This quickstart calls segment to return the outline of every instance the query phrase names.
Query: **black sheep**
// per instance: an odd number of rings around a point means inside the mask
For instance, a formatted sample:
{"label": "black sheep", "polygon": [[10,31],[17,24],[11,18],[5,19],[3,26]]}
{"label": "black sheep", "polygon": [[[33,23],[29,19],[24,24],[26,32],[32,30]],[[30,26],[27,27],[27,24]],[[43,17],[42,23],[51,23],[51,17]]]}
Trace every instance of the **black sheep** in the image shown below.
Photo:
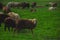
{"label": "black sheep", "polygon": [[4,28],[5,32],[7,27],[9,32],[11,27],[13,31],[14,26],[15,28],[16,26],[15,20],[10,17],[9,17],[5,19],[4,24],[5,24]]}

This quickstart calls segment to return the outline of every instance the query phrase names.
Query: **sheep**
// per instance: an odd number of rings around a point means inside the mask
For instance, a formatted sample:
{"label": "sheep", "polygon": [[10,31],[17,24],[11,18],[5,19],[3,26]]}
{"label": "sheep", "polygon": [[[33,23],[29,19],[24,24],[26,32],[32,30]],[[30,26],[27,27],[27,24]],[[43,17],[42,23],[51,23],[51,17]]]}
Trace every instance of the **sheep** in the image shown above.
{"label": "sheep", "polygon": [[18,23],[15,29],[14,28],[14,33],[16,31],[20,32],[19,31],[23,29],[27,29],[31,30],[32,34],[33,32],[34,27],[35,28],[37,24],[37,20],[35,19],[20,19],[18,22]]}
{"label": "sheep", "polygon": [[0,12],[0,27],[2,23],[4,23],[5,18],[10,17],[2,12]]}
{"label": "sheep", "polygon": [[20,17],[17,13],[13,12],[9,12],[8,15],[12,18],[16,20],[20,19]]}
{"label": "sheep", "polygon": [[6,6],[10,8],[13,7],[20,7],[20,2],[8,2],[8,4]]}
{"label": "sheep", "polygon": [[57,8],[55,7],[49,7],[48,10],[55,10]]}
{"label": "sheep", "polygon": [[49,2],[50,6],[48,9],[51,10],[55,10],[57,7],[57,3],[55,2]]}
{"label": "sheep", "polygon": [[49,5],[51,5],[51,7],[57,7],[57,3],[55,2],[49,2]]}
{"label": "sheep", "polygon": [[7,27],[9,32],[10,32],[10,28],[12,28],[12,31],[15,26],[16,28],[16,24],[15,20],[10,17],[6,17],[8,18],[5,18],[4,23],[4,31],[6,31]]}
{"label": "sheep", "polygon": [[4,22],[5,26],[4,27],[5,32],[7,27],[9,32],[10,30],[11,26],[13,31],[13,29],[16,25],[17,22],[15,21],[17,21],[21,18],[20,17],[17,13],[13,12],[10,12],[6,15],[10,16],[6,18]]}
{"label": "sheep", "polygon": [[2,9],[5,14],[7,14],[12,11],[11,10],[9,7],[5,6],[4,5]]}
{"label": "sheep", "polygon": [[35,12],[36,11],[37,3],[35,2],[34,1],[31,5],[31,12]]}

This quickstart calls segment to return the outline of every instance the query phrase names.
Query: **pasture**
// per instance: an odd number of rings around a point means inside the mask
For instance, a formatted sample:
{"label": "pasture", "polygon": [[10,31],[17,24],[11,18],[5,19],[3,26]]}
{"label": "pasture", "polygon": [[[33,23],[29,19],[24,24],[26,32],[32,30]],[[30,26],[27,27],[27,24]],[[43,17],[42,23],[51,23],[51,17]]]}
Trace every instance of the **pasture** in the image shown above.
{"label": "pasture", "polygon": [[[3,4],[5,4],[6,5],[9,1],[18,1],[18,2],[23,2],[23,1],[26,1],[30,3],[32,3],[32,2],[37,2],[37,5],[42,5],[46,7],[42,7],[42,8],[36,8],[37,11],[35,12],[31,12],[30,9],[19,9],[19,8],[11,8],[11,10],[19,14],[21,18],[27,18],[27,19],[30,19],[31,18],[32,19],[32,18],[36,18],[37,19],[37,25],[36,28],[33,31],[34,31],[34,34],[32,35],[32,33],[28,29],[27,31],[26,30],[23,30],[24,31],[24,33],[23,32],[20,32],[20,33],[13,33],[13,31],[10,32],[8,32],[8,30],[7,31],[4,31],[4,24],[2,24],[2,27],[0,27],[0,40],[60,40],[60,4],[59,3],[60,1],[59,0],[4,0],[2,1],[2,0],[0,0],[1,2],[3,2]],[[55,1],[58,2],[58,6],[56,10],[52,10],[50,11],[48,10],[48,7],[45,6],[49,1]],[[26,31],[26,32],[25,32]]]}

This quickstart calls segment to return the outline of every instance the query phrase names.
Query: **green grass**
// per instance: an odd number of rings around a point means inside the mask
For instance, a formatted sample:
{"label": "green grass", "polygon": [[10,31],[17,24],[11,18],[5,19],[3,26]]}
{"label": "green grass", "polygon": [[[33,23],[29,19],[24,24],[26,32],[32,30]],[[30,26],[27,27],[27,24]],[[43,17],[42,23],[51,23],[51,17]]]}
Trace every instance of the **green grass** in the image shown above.
{"label": "green grass", "polygon": [[[30,9],[17,9],[16,7],[15,9],[12,8],[12,11],[16,12],[17,13],[20,15],[21,18],[27,18],[27,19],[30,19],[30,18],[36,18],[37,19],[37,25],[36,28],[34,29],[34,35],[32,35],[32,33],[29,31],[29,32],[25,32],[25,33],[20,32],[19,34],[16,33],[14,34],[13,31],[10,32],[8,32],[8,30],[6,32],[4,31],[4,25],[2,24],[2,27],[0,27],[0,40],[60,40],[60,39],[57,39],[59,37],[60,38],[60,34],[59,33],[60,33],[60,4],[56,10],[50,11],[48,10],[48,7],[44,7],[44,8],[36,8],[37,11],[36,12],[30,12]],[[26,1],[29,1],[31,3],[31,2],[36,1],[38,3],[38,5],[44,5],[48,3],[48,1],[55,1],[55,0],[26,0]],[[9,2],[9,1],[13,1],[13,0],[8,0],[4,2],[6,4],[7,2]],[[23,0],[14,0],[14,1],[23,1]],[[59,3],[59,2],[57,1]],[[25,0],[24,0],[25,1]],[[50,39],[49,39],[50,38]]]}

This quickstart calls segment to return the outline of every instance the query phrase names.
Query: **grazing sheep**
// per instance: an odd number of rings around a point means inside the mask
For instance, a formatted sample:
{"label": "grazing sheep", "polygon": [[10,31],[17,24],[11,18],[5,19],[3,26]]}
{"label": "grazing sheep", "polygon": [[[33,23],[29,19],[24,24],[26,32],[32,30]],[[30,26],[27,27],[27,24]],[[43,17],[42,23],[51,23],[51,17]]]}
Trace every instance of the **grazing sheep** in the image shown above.
{"label": "grazing sheep", "polygon": [[55,10],[57,8],[55,7],[49,7],[48,10]]}
{"label": "grazing sheep", "polygon": [[5,18],[4,25],[5,23],[4,28],[5,32],[8,27],[8,31],[10,32],[10,28],[12,28],[12,31],[15,26],[16,28],[16,25],[15,20],[10,17],[6,17],[8,18]]}
{"label": "grazing sheep", "polygon": [[5,19],[4,25],[5,24],[4,28],[5,32],[7,27],[9,32],[10,30],[11,27],[13,31],[14,26],[15,28],[16,26],[16,22],[17,24],[16,20],[17,22],[20,18],[20,17],[17,13],[11,12],[10,12],[6,15],[9,15],[9,17]]}
{"label": "grazing sheep", "polygon": [[30,4],[27,2],[20,2],[22,3],[18,2],[8,2],[8,4],[6,6],[10,8],[12,7],[17,8],[15,7],[19,8],[20,8],[20,7],[24,9],[25,8],[30,8]]}
{"label": "grazing sheep", "polygon": [[47,9],[51,10],[55,10],[57,7],[57,3],[55,2],[49,2],[50,7]]}
{"label": "grazing sheep", "polygon": [[5,24],[4,28],[5,32],[7,27],[9,32],[10,30],[11,27],[13,31],[14,26],[15,28],[16,26],[16,22],[17,24],[16,20],[17,22],[20,18],[20,17],[17,13],[11,12],[10,12],[6,15],[9,15],[9,17],[5,19],[4,24]]}
{"label": "grazing sheep", "polygon": [[6,14],[12,11],[11,10],[9,7],[3,6],[3,12]]}
{"label": "grazing sheep", "polygon": [[51,5],[51,7],[57,7],[57,3],[55,2],[49,2],[49,5]]}
{"label": "grazing sheep", "polygon": [[2,12],[0,12],[0,27],[3,22],[4,22],[5,18],[9,17],[10,16],[6,15]]}
{"label": "grazing sheep", "polygon": [[19,31],[22,29],[27,29],[31,30],[32,34],[33,32],[34,27],[35,28],[37,24],[37,20],[35,19],[20,19],[18,22],[18,23],[14,31],[15,33],[16,30]]}
{"label": "grazing sheep", "polygon": [[10,8],[13,7],[20,7],[20,2],[8,2],[8,4],[6,6]]}
{"label": "grazing sheep", "polygon": [[34,1],[31,5],[31,12],[35,12],[36,11],[37,3],[35,2]]}
{"label": "grazing sheep", "polygon": [[30,4],[27,2],[21,2],[21,4],[20,4],[23,9],[28,8],[30,8]]}
{"label": "grazing sheep", "polygon": [[20,17],[17,13],[11,12],[9,12],[8,15],[12,18],[16,20],[20,19]]}
{"label": "grazing sheep", "polygon": [[37,5],[36,1],[35,3],[34,1],[31,5],[32,8],[35,8]]}

